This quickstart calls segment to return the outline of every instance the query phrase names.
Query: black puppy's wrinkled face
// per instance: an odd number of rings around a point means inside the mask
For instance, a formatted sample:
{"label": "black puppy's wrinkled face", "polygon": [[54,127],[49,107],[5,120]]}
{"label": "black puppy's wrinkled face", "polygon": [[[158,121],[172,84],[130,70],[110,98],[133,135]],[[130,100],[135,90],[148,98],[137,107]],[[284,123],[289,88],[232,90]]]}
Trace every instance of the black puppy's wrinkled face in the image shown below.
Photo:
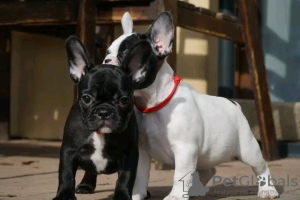
{"label": "black puppy's wrinkled face", "polygon": [[80,115],[87,129],[91,131],[97,131],[106,134],[123,131],[125,129],[133,111],[133,79],[132,72],[137,70],[140,65],[147,65],[151,60],[151,46],[146,42],[141,42],[132,47],[124,58],[120,66],[102,64],[94,67],[90,60],[88,53],[83,45],[76,36],[70,36],[66,42],[66,47],[70,71],[70,75],[74,82],[78,84],[78,101],[80,108]]}
{"label": "black puppy's wrinkled face", "polygon": [[120,132],[126,128],[133,110],[133,105],[132,98],[133,92],[129,76],[118,67],[110,65],[101,65],[93,68],[82,78],[78,84],[79,101],[82,119],[88,130],[95,131],[107,134],[109,133]]}
{"label": "black puppy's wrinkled face", "polygon": [[147,32],[143,34],[133,33],[133,26],[132,19],[128,11],[122,16],[122,21],[123,35],[116,39],[107,50],[107,54],[103,62],[103,63],[116,65],[120,66],[123,62],[132,48],[138,43],[142,41],[147,41],[152,48],[150,62],[147,63],[147,65],[139,65],[136,71],[132,71],[133,83],[135,89],[142,89],[147,87],[153,83],[164,59],[168,55],[172,52],[173,41],[174,37],[174,27],[173,23],[172,18],[169,12],[165,12],[160,15],[153,23]]}

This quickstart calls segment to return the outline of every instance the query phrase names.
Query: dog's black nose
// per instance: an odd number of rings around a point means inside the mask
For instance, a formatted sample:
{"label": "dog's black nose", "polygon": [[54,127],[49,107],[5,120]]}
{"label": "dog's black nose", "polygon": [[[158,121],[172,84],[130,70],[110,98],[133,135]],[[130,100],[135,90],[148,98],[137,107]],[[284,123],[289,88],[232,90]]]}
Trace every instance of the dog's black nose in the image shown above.
{"label": "dog's black nose", "polygon": [[102,119],[107,119],[111,114],[112,113],[105,109],[100,109],[97,114],[98,114],[98,116]]}
{"label": "dog's black nose", "polygon": [[105,61],[105,65],[106,64],[112,61],[110,60],[112,59],[105,59],[104,63]]}

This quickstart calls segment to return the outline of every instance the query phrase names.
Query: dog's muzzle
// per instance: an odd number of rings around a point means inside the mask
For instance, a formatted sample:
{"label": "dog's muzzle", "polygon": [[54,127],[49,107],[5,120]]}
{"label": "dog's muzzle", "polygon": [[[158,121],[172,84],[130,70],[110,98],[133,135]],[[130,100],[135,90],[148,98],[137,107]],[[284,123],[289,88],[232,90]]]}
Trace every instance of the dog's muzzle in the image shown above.
{"label": "dog's muzzle", "polygon": [[100,108],[101,109],[96,109],[93,111],[95,116],[99,119],[102,120],[106,120],[110,118],[113,113],[112,112],[110,109]]}
{"label": "dog's muzzle", "polygon": [[120,64],[118,58],[116,56],[108,54],[105,58],[102,64],[114,65],[119,66]]}

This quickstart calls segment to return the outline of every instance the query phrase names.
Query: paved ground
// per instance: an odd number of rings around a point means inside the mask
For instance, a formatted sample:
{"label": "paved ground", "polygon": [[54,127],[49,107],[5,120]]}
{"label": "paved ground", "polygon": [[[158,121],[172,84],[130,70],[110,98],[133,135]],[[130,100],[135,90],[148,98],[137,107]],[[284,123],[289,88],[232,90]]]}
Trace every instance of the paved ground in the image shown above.
{"label": "paved ground", "polygon": [[[0,200],[48,200],[54,198],[57,187],[57,174],[58,162],[59,142],[16,141],[7,143],[0,143]],[[285,186],[279,186],[277,187],[281,194],[281,199],[300,199],[300,159],[284,159],[268,163],[273,177],[282,185],[285,180]],[[212,181],[209,182],[210,190],[207,196],[194,199],[256,199],[256,195],[257,186],[243,187],[232,186],[226,187],[220,184],[216,186],[212,186]],[[149,189],[152,195],[151,200],[160,200],[169,193],[172,183],[173,170],[163,171],[152,169]],[[116,179],[116,175],[99,175],[95,194],[87,195],[77,195],[78,200],[89,200],[110,199],[112,195]],[[223,179],[228,178],[232,179],[234,175],[238,178],[245,176],[250,176],[242,179],[242,183],[246,184],[248,179],[251,183],[251,177],[253,174],[250,168],[239,162],[230,162],[217,167],[217,175]],[[83,171],[79,170],[76,179],[78,183],[83,175]]]}

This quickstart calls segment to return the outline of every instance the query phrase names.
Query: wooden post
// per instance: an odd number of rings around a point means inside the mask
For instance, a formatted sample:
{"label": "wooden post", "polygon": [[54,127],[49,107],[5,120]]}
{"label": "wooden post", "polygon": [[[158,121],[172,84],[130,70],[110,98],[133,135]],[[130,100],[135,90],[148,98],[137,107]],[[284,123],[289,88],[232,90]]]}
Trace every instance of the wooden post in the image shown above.
{"label": "wooden post", "polygon": [[10,31],[8,30],[2,30],[4,29],[0,30],[0,61],[1,59],[0,66],[0,141],[5,141],[9,139],[9,134],[10,102],[10,41]]}
{"label": "wooden post", "polygon": [[[79,7],[77,24],[76,31],[77,36],[79,37],[81,41],[85,46],[87,50],[89,53],[91,61],[94,63],[95,53],[95,35],[96,21],[97,9],[96,0],[79,0]],[[74,98],[76,101],[77,97],[77,88],[75,85],[74,94]]]}
{"label": "wooden post", "polygon": [[249,73],[249,69],[247,55],[246,56],[245,46],[237,45],[235,45],[235,98],[240,99],[254,99],[252,79]]}
{"label": "wooden post", "polygon": [[[241,44],[235,44],[235,98],[240,99],[254,99],[253,88],[253,86],[251,78],[249,71],[249,66],[245,48],[245,44],[244,42]],[[240,18],[241,20],[241,15],[238,4],[235,4],[235,14],[239,20]]]}
{"label": "wooden post", "polygon": [[88,50],[91,60],[94,61],[95,49],[95,37],[96,17],[97,11],[96,0],[79,0],[79,10],[78,14],[77,31],[77,35]]}
{"label": "wooden post", "polygon": [[263,152],[265,160],[273,160],[279,158],[278,148],[273,118],[268,86],[268,84],[264,62],[261,40],[260,29],[257,16],[257,11],[254,0],[238,0],[241,16],[243,28],[243,33],[248,61],[250,74],[252,78],[253,88],[260,127],[260,131],[262,147]]}
{"label": "wooden post", "polygon": [[164,5],[165,11],[170,11],[172,15],[173,19],[174,27],[174,33],[173,48],[173,52],[168,57],[168,62],[176,74],[177,67],[176,69],[176,62],[177,56],[176,47],[177,29],[177,19],[178,15],[177,8],[177,0],[164,0]]}

